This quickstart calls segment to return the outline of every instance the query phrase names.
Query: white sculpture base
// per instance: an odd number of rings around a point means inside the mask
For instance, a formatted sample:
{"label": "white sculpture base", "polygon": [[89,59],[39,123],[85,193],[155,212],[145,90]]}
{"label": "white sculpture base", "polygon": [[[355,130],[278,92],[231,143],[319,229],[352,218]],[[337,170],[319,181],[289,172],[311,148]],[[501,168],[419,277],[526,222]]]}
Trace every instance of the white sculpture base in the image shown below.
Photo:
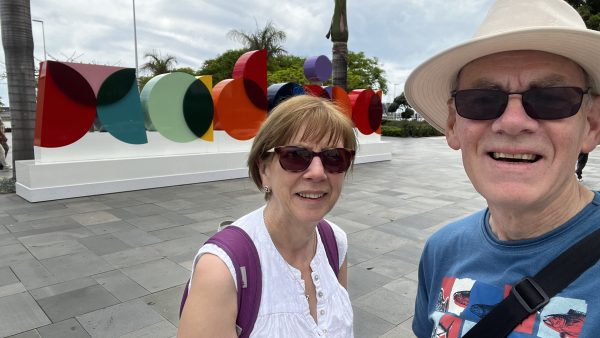
{"label": "white sculpture base", "polygon": [[[235,141],[222,132],[214,132],[215,142],[199,140],[184,144],[177,144],[165,139],[157,133],[148,133],[150,143],[143,145],[131,145],[120,142],[108,134],[95,132],[87,134],[75,144],[59,148],[35,148],[36,160],[16,161],[16,194],[31,202],[36,202],[127,191],[222,180],[247,177],[248,173],[246,162],[251,141]],[[354,163],[362,163],[391,160],[391,143],[381,141],[380,135],[374,134],[366,136],[359,133],[360,146]]]}

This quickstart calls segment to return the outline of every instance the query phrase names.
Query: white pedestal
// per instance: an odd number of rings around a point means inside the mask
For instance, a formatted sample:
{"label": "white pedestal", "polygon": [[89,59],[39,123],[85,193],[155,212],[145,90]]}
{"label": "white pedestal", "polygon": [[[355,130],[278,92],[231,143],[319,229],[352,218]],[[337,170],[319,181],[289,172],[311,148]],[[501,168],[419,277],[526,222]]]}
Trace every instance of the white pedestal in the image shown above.
{"label": "white pedestal", "polygon": [[[16,172],[17,176],[16,191],[18,195],[31,202],[35,202],[170,186],[248,177],[246,162],[252,139],[248,141],[239,141],[231,139],[224,132],[215,132],[215,142],[199,140],[184,144],[175,143],[165,139],[157,133],[149,133],[149,143],[144,145],[129,145],[116,140],[106,133],[89,133],[76,143],[70,146],[52,149],[35,147],[36,160],[16,161]],[[360,146],[355,162],[360,163],[391,160],[391,145],[387,142],[382,142],[380,135],[359,135]]]}

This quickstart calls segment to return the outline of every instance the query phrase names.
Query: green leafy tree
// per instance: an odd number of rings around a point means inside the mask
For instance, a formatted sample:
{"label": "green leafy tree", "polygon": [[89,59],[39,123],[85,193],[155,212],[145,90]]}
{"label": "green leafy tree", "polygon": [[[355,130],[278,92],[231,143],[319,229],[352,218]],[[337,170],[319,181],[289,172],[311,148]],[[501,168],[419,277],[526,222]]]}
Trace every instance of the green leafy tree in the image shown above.
{"label": "green leafy tree", "polygon": [[309,83],[304,74],[304,59],[297,56],[289,55],[283,55],[274,57],[270,64],[270,69],[267,74],[268,85],[286,82],[293,82],[304,85]]}
{"label": "green leafy tree", "polygon": [[205,60],[203,64],[197,74],[200,75],[212,75],[213,84],[216,84],[222,80],[232,78],[232,72],[235,64],[239,57],[248,51],[244,49],[238,49],[236,50],[229,50],[213,59]]}
{"label": "green leafy tree", "polygon": [[412,108],[408,107],[401,113],[401,118],[404,119],[410,119],[414,116],[415,112]]}
{"label": "green leafy tree", "polygon": [[248,32],[237,30],[230,30],[227,34],[228,37],[235,41],[241,42],[245,49],[250,50],[257,50],[266,49],[268,59],[271,59],[275,56],[283,55],[287,53],[282,45],[285,41],[287,36],[285,32],[277,29],[270,20],[263,28],[259,28],[257,23],[255,32]]}
{"label": "green leafy tree", "polygon": [[2,42],[4,51],[8,85],[8,92],[11,108],[13,151],[13,161],[20,160],[29,160],[34,158],[33,150],[36,103],[33,46],[33,41],[31,21],[30,0],[0,0],[0,16],[2,35]]}
{"label": "green leafy tree", "polygon": [[190,67],[181,67],[173,70],[175,72],[179,72],[186,73],[191,75],[196,76],[197,71],[196,71]]}
{"label": "green leafy tree", "polygon": [[583,19],[586,24],[587,28],[594,30],[600,31],[600,0],[589,0],[585,1],[581,0],[567,0],[567,2],[579,12]]}
{"label": "green leafy tree", "polygon": [[348,92],[354,89],[363,89],[365,88],[380,89],[385,93],[388,89],[387,84],[387,80],[385,77],[385,72],[381,67],[377,58],[367,58],[363,52],[348,52],[348,81],[347,88]]}

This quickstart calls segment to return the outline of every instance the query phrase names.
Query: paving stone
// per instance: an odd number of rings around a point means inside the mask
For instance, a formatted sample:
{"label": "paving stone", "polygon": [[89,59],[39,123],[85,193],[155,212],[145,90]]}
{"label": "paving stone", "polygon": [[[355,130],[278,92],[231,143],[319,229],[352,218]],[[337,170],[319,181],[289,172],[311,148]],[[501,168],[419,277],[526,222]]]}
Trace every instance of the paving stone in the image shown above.
{"label": "paving stone", "polygon": [[122,232],[136,229],[136,227],[124,221],[114,221],[116,222],[111,222],[95,224],[86,226],[86,228],[93,232],[93,233],[98,235],[111,233],[118,232]]}
{"label": "paving stone", "polygon": [[348,284],[348,292],[352,301],[353,300],[375,290],[390,282],[392,279],[388,277],[366,269],[355,266],[348,268],[348,275],[349,279]]}
{"label": "paving stone", "polygon": [[353,302],[354,306],[371,313],[393,324],[398,324],[408,319],[413,315],[414,307],[414,299],[410,298],[404,297],[396,293],[384,288],[379,288],[367,294],[357,298]]}
{"label": "paving stone", "polygon": [[77,214],[71,216],[75,221],[82,225],[86,226],[106,223],[120,221],[120,218],[106,211],[98,211],[96,212],[92,212]]}
{"label": "paving stone", "polygon": [[133,214],[138,217],[142,217],[158,215],[162,214],[168,211],[168,209],[166,209],[157,205],[151,204],[144,204],[135,206],[130,207],[126,207],[122,209]]}
{"label": "paving stone", "polygon": [[35,260],[35,257],[31,255],[27,249],[23,245],[19,244],[9,244],[11,245],[0,246],[0,267],[4,267],[15,264],[21,263],[26,261]]}
{"label": "paving stone", "polygon": [[54,275],[59,276],[65,280],[75,279],[82,277],[89,276],[115,269],[91,251],[82,251],[74,255],[68,255],[51,258],[39,261]]}
{"label": "paving stone", "polygon": [[155,249],[162,255],[170,258],[182,255],[189,255],[194,256],[200,247],[205,243],[208,238],[206,235],[198,233],[196,236],[176,239],[155,244],[148,246]]}
{"label": "paving stone", "polygon": [[387,254],[381,255],[374,258],[365,262],[355,265],[359,268],[363,268],[394,279],[401,277],[409,271],[418,270],[418,265],[409,263],[396,257],[392,252]]}
{"label": "paving stone", "polygon": [[357,307],[353,307],[354,315],[354,336],[364,338],[377,338],[394,328],[394,324],[391,323]]}
{"label": "paving stone", "polygon": [[179,313],[182,295],[186,285],[180,285],[175,287],[148,295],[143,297],[143,299],[146,303],[149,306],[175,326],[178,326],[179,320]]}
{"label": "paving stone", "polygon": [[161,240],[166,241],[174,239],[190,237],[197,237],[201,233],[188,225],[183,226],[179,226],[166,229],[158,230],[149,232],[149,234],[161,239]]}
{"label": "paving stone", "polygon": [[122,302],[141,297],[149,294],[149,292],[124,274],[120,270],[116,270],[92,276],[97,283],[102,286]]}
{"label": "paving stone", "polygon": [[183,210],[193,208],[196,204],[191,202],[184,199],[174,199],[176,200],[171,200],[163,202],[155,203],[158,205],[166,209],[174,211]]}
{"label": "paving stone", "polygon": [[83,328],[73,317],[64,321],[38,328],[37,330],[42,338],[80,338],[91,337]]}
{"label": "paving stone", "polygon": [[134,229],[114,232],[113,235],[118,238],[122,241],[133,247],[144,246],[156,243],[161,242],[161,239],[151,235],[146,232],[136,228]]}
{"label": "paving stone", "polygon": [[63,281],[63,280],[53,274],[37,260],[33,260],[11,265],[12,269],[24,286],[29,290],[57,283]]}
{"label": "paving stone", "polygon": [[140,264],[146,262],[153,261],[165,257],[155,249],[150,247],[137,247],[135,248],[105,255],[102,256],[103,259],[114,267],[117,268],[123,268],[132,266]]}
{"label": "paving stone", "polygon": [[24,332],[23,332],[19,334],[13,335],[7,338],[42,338],[36,329]]}
{"label": "paving stone", "polygon": [[132,247],[125,243],[110,233],[105,235],[92,236],[84,238],[78,240],[82,244],[91,251],[98,255],[102,255],[121,251],[130,249]]}
{"label": "paving stone", "polygon": [[78,202],[64,204],[69,209],[82,213],[111,209],[112,207],[109,206],[101,202],[93,201],[79,202],[79,200],[77,200]]}
{"label": "paving stone", "polygon": [[24,332],[45,325],[50,324],[50,320],[34,300],[28,293],[24,292],[0,298],[0,337],[4,337]]}
{"label": "paving stone", "polygon": [[100,337],[104,338],[117,337],[137,331],[165,320],[141,300],[137,299],[112,306],[76,317],[86,331],[93,337]]}
{"label": "paving stone", "polygon": [[101,286],[96,284],[91,286],[59,294],[45,298],[37,299],[39,305],[53,322],[61,321],[72,317],[119,303],[119,300],[114,297],[105,289]]}
{"label": "paving stone", "polygon": [[118,338],[174,338],[177,334],[177,328],[172,324],[165,320],[150,326],[145,327],[141,329],[121,336]]}
{"label": "paving stone", "polygon": [[[138,217],[125,220],[127,222],[144,231],[151,231],[163,229],[183,225],[178,222],[174,222],[170,220],[162,215],[154,215],[152,216]],[[192,221],[183,224],[188,224],[194,222]]]}
{"label": "paving stone", "polygon": [[189,278],[189,271],[177,264],[167,259],[161,259],[154,261],[148,262],[133,266],[121,269],[121,271],[150,292],[155,292],[167,289],[185,283]]}

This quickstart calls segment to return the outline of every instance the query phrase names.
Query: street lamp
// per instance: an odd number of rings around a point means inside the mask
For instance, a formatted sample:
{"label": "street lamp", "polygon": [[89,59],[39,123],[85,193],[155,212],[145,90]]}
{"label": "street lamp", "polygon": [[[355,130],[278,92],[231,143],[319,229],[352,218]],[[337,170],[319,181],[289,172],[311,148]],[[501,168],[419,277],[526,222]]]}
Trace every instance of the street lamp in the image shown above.
{"label": "street lamp", "polygon": [[133,8],[133,21],[134,35],[134,39],[135,59],[135,65],[136,73],[135,71],[136,80],[137,82],[138,76],[138,59],[137,40],[136,20],[135,7],[135,0],[132,0]]}
{"label": "street lamp", "polygon": [[36,22],[41,23],[42,28],[43,40],[44,58],[44,60],[47,60],[46,45],[45,40],[45,36],[44,21],[39,19],[32,19],[33,22]]}

